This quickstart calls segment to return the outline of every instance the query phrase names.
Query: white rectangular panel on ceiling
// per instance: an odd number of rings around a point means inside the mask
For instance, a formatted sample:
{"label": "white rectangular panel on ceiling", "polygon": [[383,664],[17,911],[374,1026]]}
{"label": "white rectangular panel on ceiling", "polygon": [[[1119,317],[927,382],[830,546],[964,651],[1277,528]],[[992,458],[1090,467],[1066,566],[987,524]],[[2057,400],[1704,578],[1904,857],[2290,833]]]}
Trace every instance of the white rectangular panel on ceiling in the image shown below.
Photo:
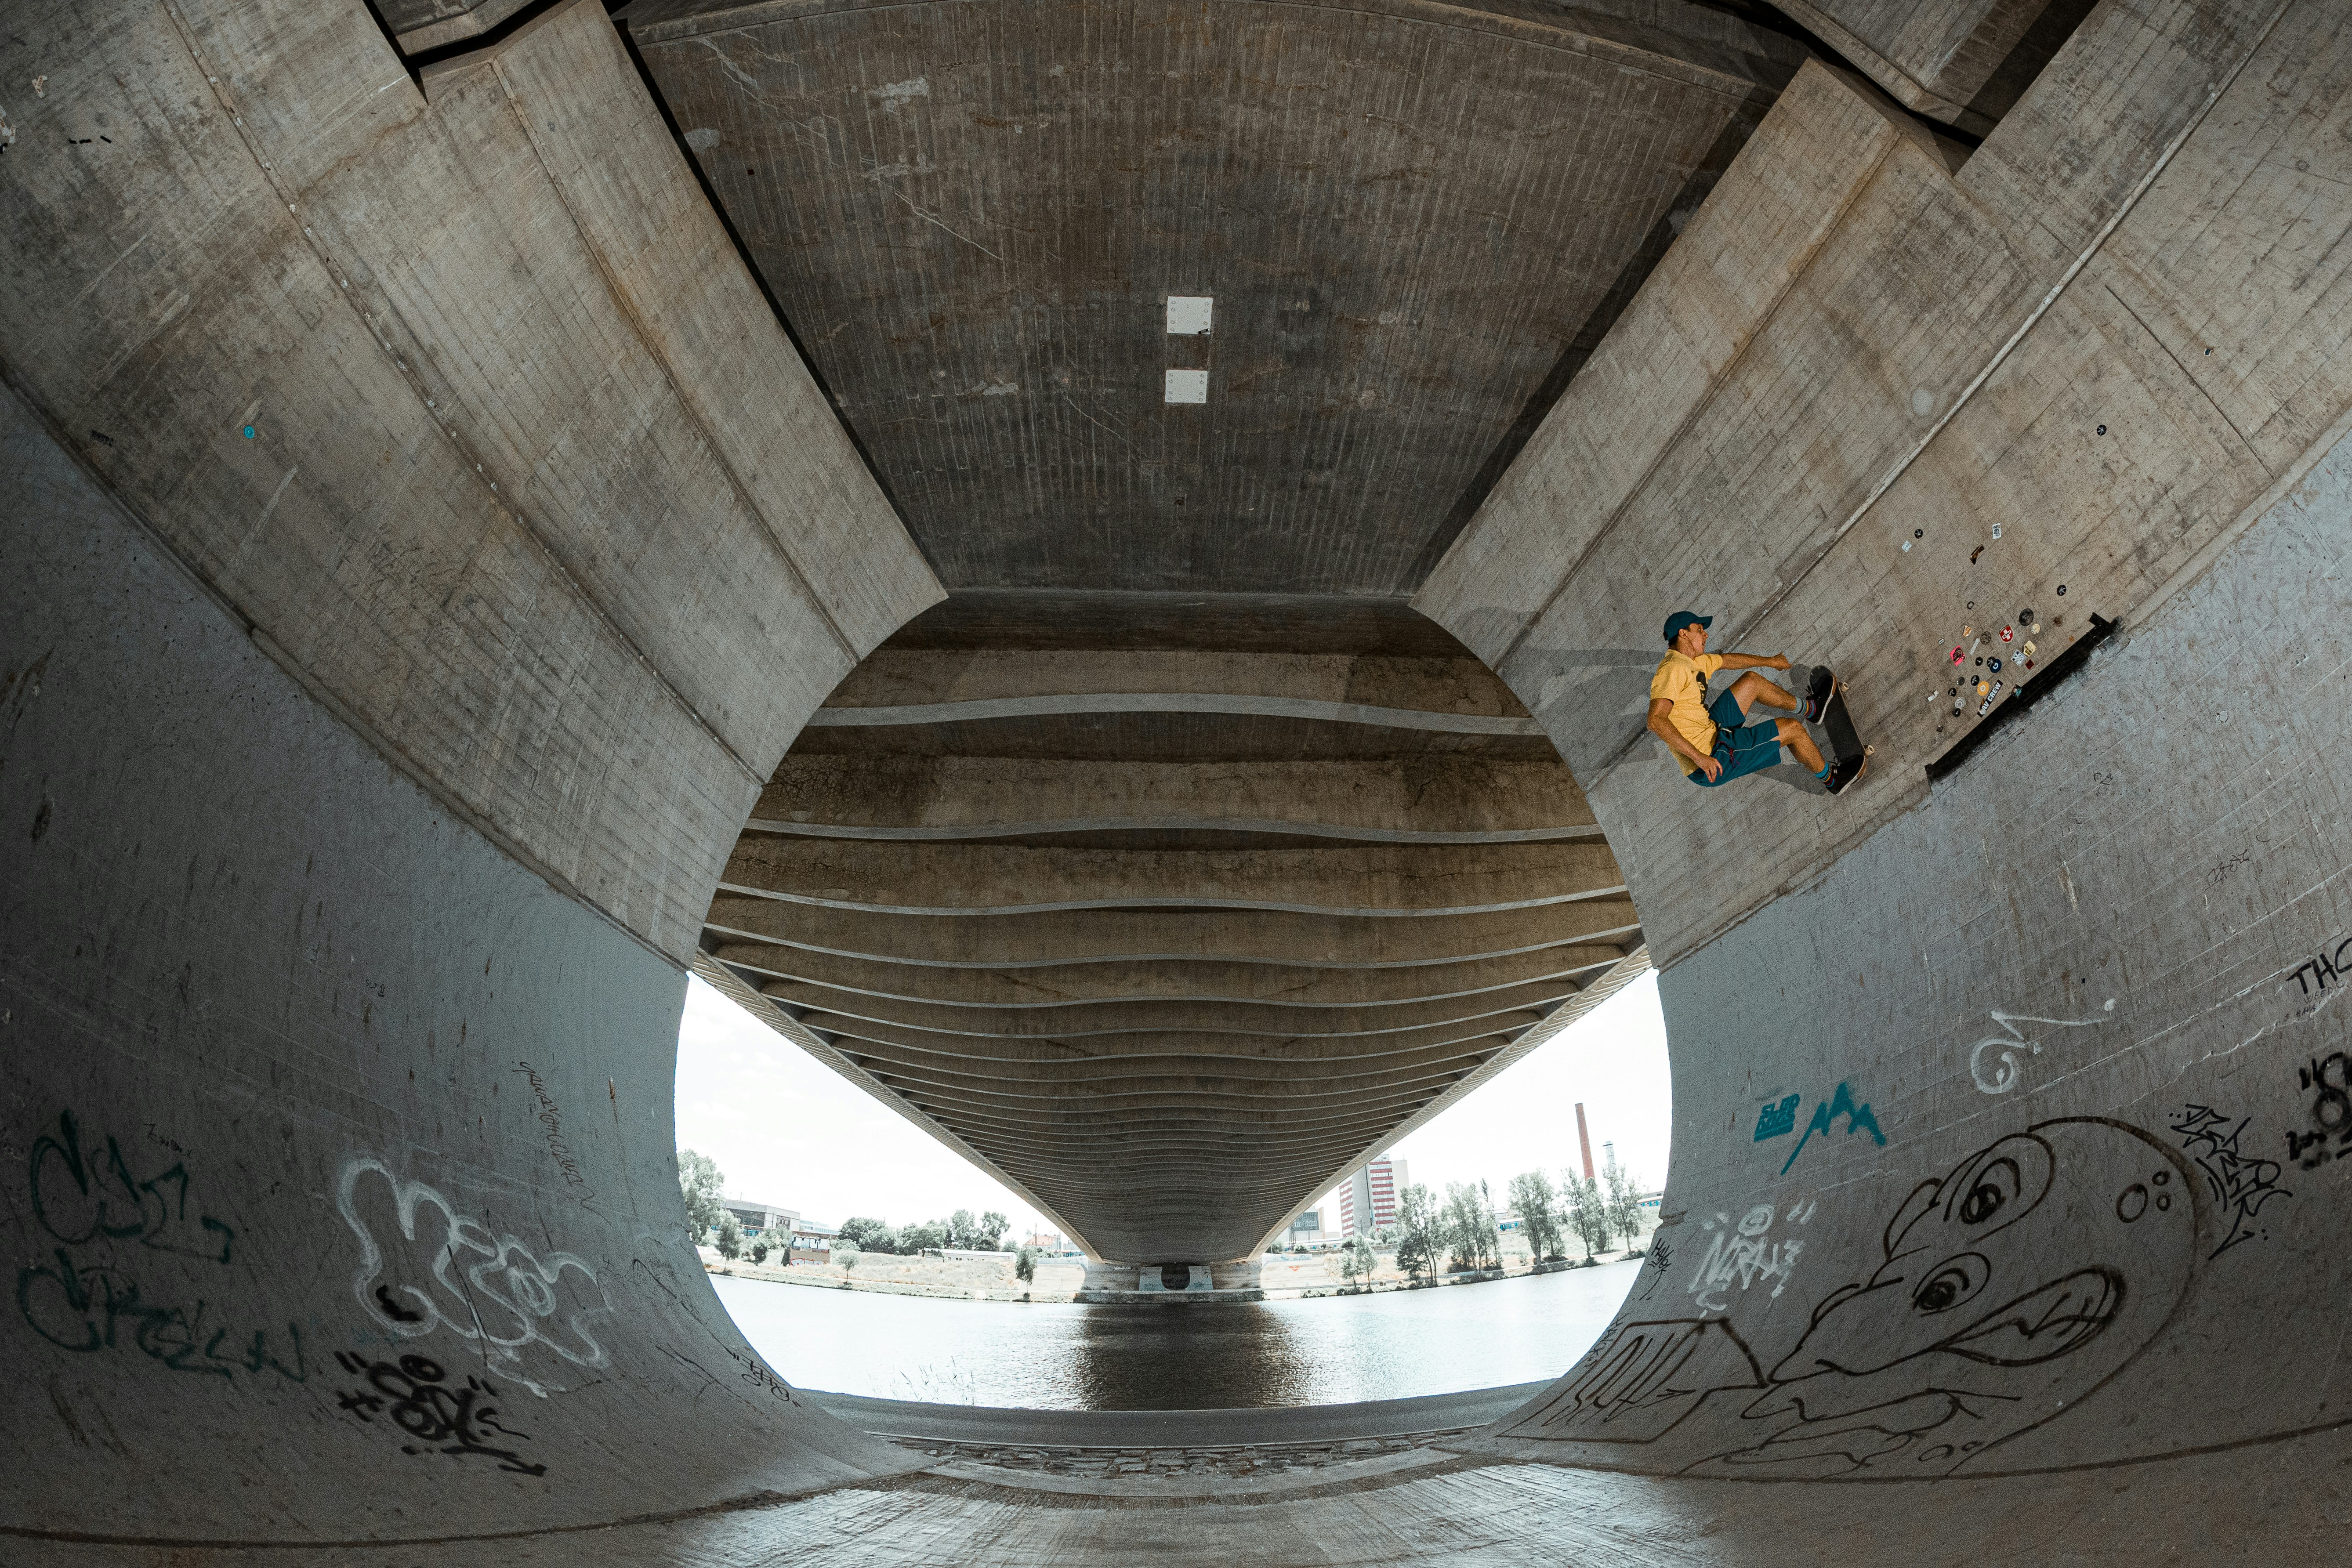
{"label": "white rectangular panel on ceiling", "polygon": [[1210,333],[1213,300],[1212,297],[1171,296],[1167,300],[1167,332],[1171,335],[1204,335]]}
{"label": "white rectangular panel on ceiling", "polygon": [[1208,371],[1196,369],[1170,369],[1165,374],[1164,401],[1169,404],[1206,404]]}

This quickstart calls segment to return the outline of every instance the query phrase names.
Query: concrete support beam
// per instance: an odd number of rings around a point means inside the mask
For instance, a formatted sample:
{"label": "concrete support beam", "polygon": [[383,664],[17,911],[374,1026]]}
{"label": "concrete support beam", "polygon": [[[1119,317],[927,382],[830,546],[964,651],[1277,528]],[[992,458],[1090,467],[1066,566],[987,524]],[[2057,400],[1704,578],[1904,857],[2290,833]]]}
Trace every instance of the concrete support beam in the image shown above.
{"label": "concrete support beam", "polygon": [[1109,962],[1001,971],[884,963],[764,943],[721,942],[711,956],[743,971],[796,984],[771,994],[787,1001],[805,990],[810,1005],[850,1006],[849,997],[877,997],[979,1008],[1036,1009],[1042,1016],[1092,1003],[1187,1001],[1254,1002],[1289,1008],[1372,1007],[1444,999],[1485,998],[1524,985],[1570,980],[1615,963],[1634,943],[1585,943],[1539,949],[1505,958],[1372,969],[1313,969],[1267,963],[1243,964],[1210,962],[1145,963]]}
{"label": "concrete support beam", "polygon": [[984,756],[853,756],[816,753],[787,756],[761,794],[750,825],[755,829],[813,837],[959,839],[1089,832],[1187,831],[1297,835],[1397,843],[1499,843],[1597,836],[1598,829],[1571,777],[1553,762],[1508,762],[1458,757],[1202,763],[1149,763]]}

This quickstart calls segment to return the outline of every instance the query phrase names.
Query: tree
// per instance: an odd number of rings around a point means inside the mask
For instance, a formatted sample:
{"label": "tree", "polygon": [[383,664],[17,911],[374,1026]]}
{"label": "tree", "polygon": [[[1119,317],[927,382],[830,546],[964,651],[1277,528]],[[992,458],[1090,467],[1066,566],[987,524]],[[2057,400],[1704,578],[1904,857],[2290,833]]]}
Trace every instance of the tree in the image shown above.
{"label": "tree", "polygon": [[1568,1226],[1584,1244],[1590,1259],[1597,1249],[1605,1248],[1612,1235],[1605,1203],[1596,1181],[1564,1171],[1562,1184]]}
{"label": "tree", "polygon": [[838,1236],[857,1250],[888,1254],[903,1250],[900,1234],[882,1220],[867,1216],[854,1216],[843,1223]]}
{"label": "tree", "polygon": [[1495,1215],[1482,1186],[1448,1183],[1444,1218],[1445,1241],[1454,1262],[1465,1269],[1486,1269],[1495,1267],[1498,1258]]}
{"label": "tree", "polygon": [[1399,1195],[1393,1228],[1397,1235],[1397,1265],[1417,1281],[1423,1274],[1433,1271],[1442,1243],[1442,1224],[1437,1205],[1426,1185],[1410,1184]]}
{"label": "tree", "polygon": [[860,1247],[845,1240],[837,1240],[829,1253],[833,1261],[845,1270],[852,1270],[857,1266],[861,1254]]}
{"label": "tree", "polygon": [[723,1176],[711,1158],[687,1148],[678,1151],[678,1171],[689,1240],[698,1246],[720,1220],[721,1209],[719,1199],[723,1187]]}
{"label": "tree", "polygon": [[1370,1241],[1366,1237],[1359,1236],[1351,1238],[1343,1245],[1339,1270],[1344,1284],[1353,1287],[1360,1279],[1368,1279],[1376,1266],[1376,1259]]}
{"label": "tree", "polygon": [[1031,1247],[1024,1244],[1016,1252],[1013,1266],[1016,1278],[1026,1285],[1034,1280],[1036,1263],[1036,1255]]}
{"label": "tree", "polygon": [[1559,1254],[1563,1237],[1558,1206],[1559,1196],[1547,1175],[1540,1169],[1512,1176],[1507,1190],[1512,1207],[1517,1211],[1535,1259],[1540,1261]]}
{"label": "tree", "polygon": [[717,1232],[716,1247],[722,1256],[731,1260],[740,1258],[743,1249],[743,1237],[740,1225],[731,1211],[722,1211]]}
{"label": "tree", "polygon": [[1630,1243],[1639,1231],[1643,1216],[1641,1210],[1641,1185],[1637,1178],[1618,1163],[1612,1146],[1609,1149],[1603,1173],[1606,1190],[1605,1205],[1610,1226]]}
{"label": "tree", "polygon": [[979,1225],[971,1211],[966,1208],[959,1208],[944,1222],[945,1238],[940,1245],[965,1249],[974,1248],[977,1245],[976,1239]]}
{"label": "tree", "polygon": [[929,1249],[939,1249],[946,1247],[949,1229],[949,1221],[936,1219],[919,1224],[911,1224],[901,1228],[898,1236],[898,1251],[912,1255]]}
{"label": "tree", "polygon": [[981,1216],[975,1240],[979,1250],[999,1250],[1004,1237],[1011,1227],[1011,1223],[1005,1215],[998,1211],[983,1211]]}
{"label": "tree", "polygon": [[772,1243],[768,1237],[764,1234],[753,1240],[749,1249],[751,1261],[756,1265],[763,1264],[766,1257],[772,1248]]}

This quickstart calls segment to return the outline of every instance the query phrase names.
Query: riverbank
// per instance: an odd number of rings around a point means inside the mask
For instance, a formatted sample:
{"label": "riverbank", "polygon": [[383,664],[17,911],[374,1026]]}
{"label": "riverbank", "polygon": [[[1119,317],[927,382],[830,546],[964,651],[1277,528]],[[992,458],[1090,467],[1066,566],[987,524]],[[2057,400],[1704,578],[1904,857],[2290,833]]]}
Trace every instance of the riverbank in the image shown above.
{"label": "riverbank", "polygon": [[[705,1249],[705,1268],[712,1275],[810,1288],[925,1298],[1022,1304],[1067,1304],[1073,1302],[1086,1278],[1082,1261],[1064,1258],[1039,1260],[1033,1281],[1018,1281],[1009,1262],[865,1253],[851,1270],[829,1264],[795,1263],[786,1267],[723,1260]],[[1444,1275],[1416,1281],[1396,1268],[1393,1254],[1378,1254],[1378,1266],[1369,1279],[1346,1281],[1339,1274],[1339,1253],[1267,1254],[1260,1279],[1266,1300],[1282,1300],[1363,1295],[1492,1282],[1583,1268],[1583,1261],[1539,1264],[1523,1250],[1506,1254],[1502,1269]],[[1592,1260],[1600,1265],[1640,1257],[1635,1251],[1601,1254]]]}

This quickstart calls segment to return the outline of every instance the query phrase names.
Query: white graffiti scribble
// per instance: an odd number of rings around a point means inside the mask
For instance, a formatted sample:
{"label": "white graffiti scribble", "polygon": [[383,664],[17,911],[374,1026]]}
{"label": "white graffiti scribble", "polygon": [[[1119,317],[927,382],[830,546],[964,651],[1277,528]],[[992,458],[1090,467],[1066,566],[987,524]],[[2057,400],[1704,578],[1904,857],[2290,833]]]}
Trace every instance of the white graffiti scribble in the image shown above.
{"label": "white graffiti scribble", "polygon": [[[2108,1022],[2116,1005],[2115,999],[2106,1000],[2103,1015],[2071,1020],[2013,1015],[1996,1009],[1990,1016],[2006,1033],[1979,1039],[1970,1048],[1969,1066],[1974,1085],[1981,1091],[1994,1096],[2013,1090],[2021,1077],[2022,1068],[2015,1047],[2022,1046],[2034,1055],[2042,1050],[2040,1043],[2021,1034],[2013,1026],[2018,1023],[2042,1024],[2060,1027],[2095,1026]],[[1988,1072],[1985,1054],[1990,1050],[1999,1051],[1998,1066]]]}
{"label": "white graffiti scribble", "polygon": [[[1759,1279],[1776,1280],[1770,1295],[1777,1299],[1786,1288],[1804,1245],[1801,1239],[1770,1239],[1768,1235],[1777,1215],[1770,1204],[1752,1207],[1734,1226],[1727,1213],[1701,1222],[1703,1229],[1713,1234],[1709,1247],[1686,1287],[1703,1311],[1728,1311],[1728,1304],[1722,1293],[1736,1284],[1743,1292]],[[1788,1225],[1808,1223],[1819,1205],[1812,1199],[1792,1204],[1783,1218]]]}
{"label": "white graffiti scribble", "polygon": [[346,1162],[338,1183],[337,1208],[361,1246],[361,1260],[352,1276],[355,1298],[373,1321],[391,1334],[415,1339],[443,1329],[473,1344],[487,1369],[543,1395],[565,1389],[562,1369],[524,1353],[536,1346],[572,1367],[593,1370],[609,1365],[609,1353],[589,1330],[593,1321],[614,1313],[612,1304],[588,1262],[568,1251],[536,1254],[512,1235],[496,1235],[484,1221],[464,1214],[427,1183],[402,1180],[378,1158],[363,1155]]}

